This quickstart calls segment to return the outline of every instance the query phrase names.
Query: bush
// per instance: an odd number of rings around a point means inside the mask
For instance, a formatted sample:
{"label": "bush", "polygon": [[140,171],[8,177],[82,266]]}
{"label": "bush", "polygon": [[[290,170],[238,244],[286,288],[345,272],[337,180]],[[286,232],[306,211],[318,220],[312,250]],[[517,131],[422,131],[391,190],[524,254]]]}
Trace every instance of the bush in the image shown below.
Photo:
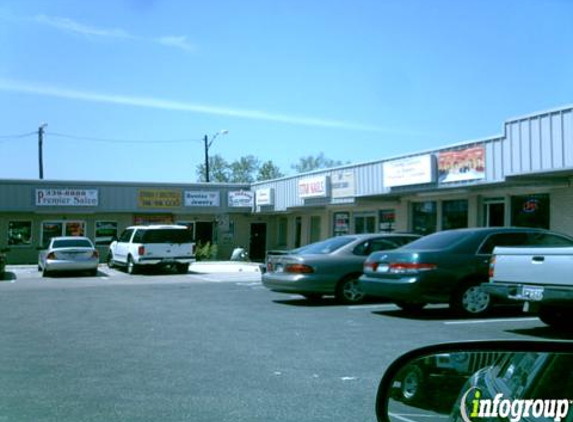
{"label": "bush", "polygon": [[199,241],[196,248],[196,261],[202,261],[215,260],[217,256],[218,250],[217,245],[209,242],[202,244]]}

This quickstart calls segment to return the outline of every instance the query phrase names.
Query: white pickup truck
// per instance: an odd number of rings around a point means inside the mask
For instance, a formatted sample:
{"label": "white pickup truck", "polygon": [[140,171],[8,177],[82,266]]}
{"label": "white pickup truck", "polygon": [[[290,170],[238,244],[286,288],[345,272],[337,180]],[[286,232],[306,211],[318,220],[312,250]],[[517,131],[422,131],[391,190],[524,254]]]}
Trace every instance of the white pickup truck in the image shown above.
{"label": "white pickup truck", "polygon": [[571,322],[573,315],[573,243],[569,243],[569,238],[563,238],[563,243],[552,247],[495,247],[490,265],[490,282],[481,285],[491,295],[511,300],[524,302],[524,311],[537,314],[544,323],[562,329],[573,329]]}

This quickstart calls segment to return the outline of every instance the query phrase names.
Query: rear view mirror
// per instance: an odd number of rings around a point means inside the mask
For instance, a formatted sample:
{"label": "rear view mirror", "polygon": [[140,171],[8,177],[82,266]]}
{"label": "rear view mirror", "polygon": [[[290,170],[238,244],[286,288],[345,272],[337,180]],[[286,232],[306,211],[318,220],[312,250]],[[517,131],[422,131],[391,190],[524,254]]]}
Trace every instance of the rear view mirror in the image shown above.
{"label": "rear view mirror", "polygon": [[573,343],[561,342],[511,342],[486,342],[449,344],[424,348],[408,353],[397,360],[389,367],[380,384],[377,395],[376,410],[378,421],[404,422],[427,421],[475,422],[482,421],[538,421],[573,422]]}

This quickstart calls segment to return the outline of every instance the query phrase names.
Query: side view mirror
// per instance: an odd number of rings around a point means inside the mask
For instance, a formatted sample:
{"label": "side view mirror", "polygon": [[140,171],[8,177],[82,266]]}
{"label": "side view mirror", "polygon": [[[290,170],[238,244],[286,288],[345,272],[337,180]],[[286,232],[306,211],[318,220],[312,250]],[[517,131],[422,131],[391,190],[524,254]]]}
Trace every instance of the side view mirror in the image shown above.
{"label": "side view mirror", "polygon": [[379,385],[376,402],[377,421],[394,422],[433,421],[471,422],[486,421],[536,421],[573,422],[573,342],[489,341],[488,342],[454,343],[425,347],[405,354],[390,365]]}

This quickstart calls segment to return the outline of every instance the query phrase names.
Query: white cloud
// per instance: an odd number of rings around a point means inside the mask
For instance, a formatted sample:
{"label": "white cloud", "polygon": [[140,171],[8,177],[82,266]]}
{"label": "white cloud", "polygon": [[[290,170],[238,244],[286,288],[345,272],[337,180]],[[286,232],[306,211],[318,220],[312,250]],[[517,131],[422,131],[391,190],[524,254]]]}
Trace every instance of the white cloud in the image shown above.
{"label": "white cloud", "polygon": [[63,17],[58,17],[42,15],[38,15],[33,18],[38,23],[43,24],[65,31],[79,34],[89,36],[113,38],[134,39],[134,37],[124,30],[120,29],[99,28],[85,25],[71,19]]}
{"label": "white cloud", "polygon": [[163,45],[178,48],[190,52],[196,50],[195,46],[189,42],[186,36],[165,36],[156,38],[156,42]]}
{"label": "white cloud", "polygon": [[123,29],[115,28],[104,28],[91,26],[81,23],[69,18],[63,17],[49,16],[41,14],[42,15],[36,15],[33,19],[34,22],[52,27],[65,32],[83,35],[83,36],[95,38],[95,37],[104,38],[129,40],[133,40],[154,43],[173,48],[176,48],[188,52],[196,51],[196,47],[188,40],[186,36],[162,36],[154,38],[146,38],[134,35]]}
{"label": "white cloud", "polygon": [[38,95],[93,102],[123,105],[177,111],[224,116],[255,120],[276,122],[288,124],[372,132],[390,132],[394,130],[347,121],[322,118],[281,114],[259,110],[244,109],[183,102],[150,97],[129,96],[76,90],[0,78],[0,91],[25,93]]}

